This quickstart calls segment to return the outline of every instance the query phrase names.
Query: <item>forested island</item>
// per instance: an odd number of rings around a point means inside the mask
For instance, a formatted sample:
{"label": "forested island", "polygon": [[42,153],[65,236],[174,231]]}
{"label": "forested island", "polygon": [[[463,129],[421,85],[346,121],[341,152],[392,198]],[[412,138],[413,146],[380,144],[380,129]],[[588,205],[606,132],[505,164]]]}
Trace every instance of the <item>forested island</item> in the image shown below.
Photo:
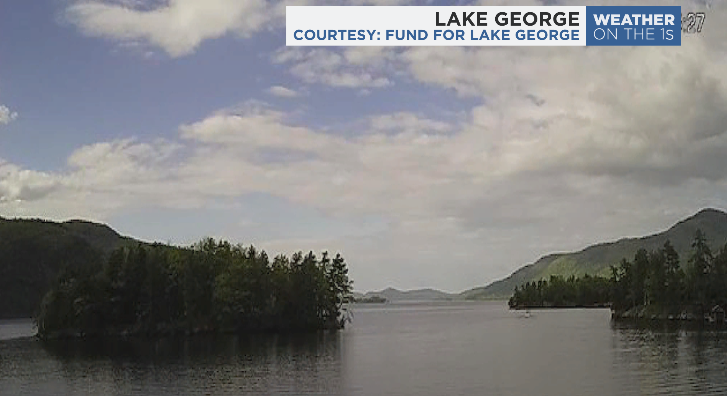
{"label": "forested island", "polygon": [[389,301],[385,298],[380,296],[372,296],[368,297],[365,297],[353,298],[352,302],[356,303],[367,304],[383,304],[388,302]]}
{"label": "forested island", "polygon": [[319,258],[312,252],[305,255],[299,252],[289,257],[280,254],[271,260],[265,251],[207,238],[189,249],[157,244],[149,245],[139,244],[114,250],[105,261],[98,260],[63,268],[42,301],[37,320],[39,338],[50,338],[137,335],[153,336],[207,332],[285,332],[343,328],[347,319],[344,304],[352,289],[345,260],[338,254],[332,258],[324,251]]}
{"label": "forested island", "polygon": [[566,279],[559,276],[551,276],[549,280],[541,280],[537,282],[527,282],[521,287],[516,287],[513,295],[509,301],[509,306],[514,309],[547,308],[572,308],[595,307],[608,307],[610,304],[612,284],[610,280],[603,277],[586,275],[580,278],[571,276]]}
{"label": "forested island", "polygon": [[723,322],[724,311],[723,307],[727,306],[727,244],[714,254],[706,242],[706,236],[698,229],[691,246],[691,253],[684,266],[672,244],[668,240],[660,249],[650,252],[644,249],[638,251],[631,262],[624,258],[618,266],[611,266],[610,278],[585,276],[580,278],[571,277],[565,280],[560,277],[551,277],[549,281],[528,282],[516,288],[508,306],[514,309],[557,307],[611,307],[614,318],[638,318],[696,320],[711,319],[720,315]]}

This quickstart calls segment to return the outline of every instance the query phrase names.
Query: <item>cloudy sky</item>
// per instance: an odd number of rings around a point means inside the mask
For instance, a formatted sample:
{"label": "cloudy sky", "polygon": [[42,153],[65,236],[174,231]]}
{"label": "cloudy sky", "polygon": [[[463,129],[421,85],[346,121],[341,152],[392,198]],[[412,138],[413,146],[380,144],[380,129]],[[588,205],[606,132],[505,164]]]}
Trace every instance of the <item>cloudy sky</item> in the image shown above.
{"label": "cloudy sky", "polygon": [[[284,3],[261,0],[33,0],[0,4],[0,215],[6,217],[80,218],[106,222],[122,233],[147,240],[187,244],[208,235],[256,245],[274,253],[306,249],[340,251],[348,260],[357,290],[433,287],[454,292],[491,282],[548,252],[578,249],[595,242],[657,232],[704,207],[727,207],[727,1],[710,5],[702,35],[683,37],[682,47],[650,48],[427,48],[285,48]],[[349,0],[349,4],[414,4],[406,0]],[[514,2],[482,1],[479,5],[540,5],[536,0]],[[708,8],[704,3],[673,2],[687,10]],[[582,0],[565,0],[561,5],[586,5]],[[299,0],[294,4],[321,4],[319,0]],[[632,4],[627,1],[594,4]]]}

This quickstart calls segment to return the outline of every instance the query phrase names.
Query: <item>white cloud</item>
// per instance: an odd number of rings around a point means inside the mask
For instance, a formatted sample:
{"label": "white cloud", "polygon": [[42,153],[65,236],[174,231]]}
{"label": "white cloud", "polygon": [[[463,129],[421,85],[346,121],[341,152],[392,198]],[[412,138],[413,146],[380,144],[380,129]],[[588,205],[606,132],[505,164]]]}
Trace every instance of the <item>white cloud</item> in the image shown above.
{"label": "white cloud", "polygon": [[395,6],[412,5],[418,1],[414,0],[350,0],[349,4],[353,6],[362,6],[366,5],[379,6]]}
{"label": "white cloud", "polygon": [[174,58],[192,53],[204,40],[218,38],[231,33],[246,38],[261,30],[273,19],[278,17],[264,0],[171,0],[160,2],[118,2],[99,0],[84,0],[75,2],[66,9],[66,18],[88,36],[104,37],[125,42],[139,42],[161,48]]}
{"label": "white cloud", "polygon": [[[142,205],[160,200],[164,193],[179,190],[170,183],[174,174],[174,155],[180,148],[179,144],[163,140],[159,140],[149,143],[140,143],[131,138],[117,141],[99,143],[80,147],[69,156],[67,170],[55,172],[44,172],[26,169],[0,160],[0,211],[8,215],[21,216],[29,214],[55,219],[64,219],[70,217],[85,217],[93,219],[102,219],[122,208]],[[173,207],[184,206],[196,198],[184,195],[174,196],[170,194],[164,198],[165,205]]]}
{"label": "white cloud", "polygon": [[[70,213],[95,218],[117,212],[121,208],[147,205],[151,202],[173,207],[200,208],[218,199],[239,197],[252,192],[271,194],[334,216],[377,215],[388,220],[388,229],[352,239],[335,236],[311,243],[344,250],[361,285],[376,285],[381,276],[399,286],[434,286],[457,289],[504,275],[514,267],[552,249],[576,248],[605,238],[622,236],[624,230],[636,234],[664,226],[665,211],[669,210],[668,222],[689,213],[697,205],[715,205],[722,202],[714,199],[696,200],[691,191],[698,191],[697,197],[723,197],[727,191],[724,179],[706,184],[695,178],[685,179],[677,186],[644,184],[610,172],[593,178],[587,168],[557,167],[553,156],[579,155],[584,146],[560,141],[563,146],[556,154],[538,155],[536,148],[547,149],[547,138],[535,135],[533,128],[519,130],[516,114],[537,115],[545,110],[525,100],[496,109],[522,112],[503,114],[508,122],[494,122],[493,109],[475,108],[468,122],[458,126],[408,113],[391,113],[365,119],[366,133],[356,135],[315,129],[298,124],[294,116],[254,102],[217,112],[203,119],[180,127],[181,142],[158,141],[149,143],[126,140],[83,146],[70,155],[65,173],[49,174],[26,170],[7,164],[0,177],[4,200],[0,206],[5,213],[48,213],[55,217]],[[303,247],[300,240],[259,241],[268,249],[288,251]],[[687,156],[677,160],[674,169],[688,169],[694,158]],[[262,161],[257,157],[268,149],[281,154]],[[601,223],[581,222],[584,218],[605,220]],[[453,267],[439,265],[446,256]],[[307,154],[289,161],[294,152]],[[686,149],[694,145],[689,139],[683,141]],[[578,131],[571,130],[571,138],[578,138]],[[645,136],[656,143],[660,136]],[[560,139],[557,128],[549,131]]]}
{"label": "white cloud", "polygon": [[0,105],[0,125],[6,125],[13,121],[18,117],[18,113],[10,110],[9,108],[3,105]]}
{"label": "white cloud", "polygon": [[148,188],[155,188],[156,184],[173,175],[173,155],[180,148],[179,144],[160,139],[151,143],[141,143],[133,139],[125,139],[109,142],[98,143],[81,147],[72,153],[67,161],[70,172],[62,178],[63,182],[68,185],[83,190],[91,185],[95,191],[113,193],[117,192],[126,195]]}
{"label": "white cloud", "polygon": [[24,170],[12,164],[0,160],[0,204],[11,202],[38,200],[46,196],[58,187],[58,181],[51,175],[30,170]]}
{"label": "white cloud", "polygon": [[370,118],[369,122],[371,130],[382,132],[393,131],[397,133],[404,133],[402,132],[423,134],[430,133],[443,133],[452,131],[456,127],[451,124],[446,122],[430,119],[408,112],[398,112],[389,114],[375,116]]}
{"label": "white cloud", "polygon": [[261,148],[293,148],[303,150],[321,150],[331,143],[331,138],[314,132],[304,127],[289,125],[286,121],[286,114],[253,103],[245,105],[238,109],[220,111],[198,122],[180,127],[181,137],[206,143],[230,145],[236,145],[243,149],[251,151]]}
{"label": "white cloud", "polygon": [[282,86],[273,86],[267,89],[267,93],[274,96],[286,98],[293,98],[301,95],[296,91]]}
{"label": "white cloud", "polygon": [[393,49],[370,47],[362,48],[354,47],[339,51],[318,48],[310,50],[298,48],[284,48],[274,53],[273,62],[281,64],[291,64],[290,73],[307,83],[314,83],[343,88],[381,88],[394,84],[387,74],[390,70],[386,61],[393,53]]}
{"label": "white cloud", "polygon": [[488,103],[473,110],[473,134],[487,132],[491,155],[501,156],[501,170],[511,172],[533,169],[556,168],[568,171],[640,177],[644,181],[656,177],[678,181],[685,177],[723,178],[715,167],[727,145],[727,74],[716,56],[701,41],[693,40],[676,51],[659,48],[584,50],[543,49],[519,51],[450,49],[442,51],[424,48],[407,51],[413,73],[419,80],[455,89],[466,95],[483,95]]}
{"label": "white cloud", "polygon": [[[342,5],[328,0],[299,0],[281,1],[247,0],[72,0],[72,3],[65,9],[64,18],[88,36],[107,38],[127,44],[142,44],[160,48],[173,57],[179,57],[191,54],[206,40],[216,39],[232,34],[242,38],[248,38],[261,31],[284,27],[285,7],[291,5]],[[347,3],[353,5],[404,5],[414,2],[409,0],[353,0]]]}
{"label": "white cloud", "polygon": [[[330,216],[376,216],[385,219],[387,229],[355,238],[330,237],[309,243],[340,247],[351,261],[353,273],[360,287],[403,286],[433,286],[456,289],[483,284],[546,252],[579,248],[594,242],[656,231],[706,205],[727,208],[727,157],[727,76],[724,30],[715,28],[727,22],[724,3],[711,9],[702,36],[685,37],[680,48],[417,48],[281,49],[274,54],[274,62],[288,66],[291,74],[305,83],[360,89],[384,88],[403,78],[480,99],[482,104],[463,111],[467,116],[454,121],[402,111],[396,102],[390,104],[391,112],[361,119],[342,128],[313,128],[292,114],[255,103],[216,112],[197,121],[180,126],[180,140],[143,143],[131,139],[82,147],[70,156],[67,170],[53,174],[21,169],[11,164],[0,165],[0,209],[7,213],[87,213],[96,217],[126,207],[154,202],[177,207],[199,208],[216,199],[239,197],[252,192],[270,194]],[[299,240],[274,240],[264,247],[288,251],[301,245]]]}

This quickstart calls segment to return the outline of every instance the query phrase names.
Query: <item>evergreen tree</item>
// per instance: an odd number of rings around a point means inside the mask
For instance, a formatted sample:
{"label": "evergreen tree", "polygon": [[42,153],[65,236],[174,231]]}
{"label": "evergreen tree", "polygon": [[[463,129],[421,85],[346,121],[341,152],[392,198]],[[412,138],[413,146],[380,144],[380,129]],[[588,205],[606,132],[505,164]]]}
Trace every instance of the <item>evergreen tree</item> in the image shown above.
{"label": "evergreen tree", "polygon": [[711,270],[713,257],[710,249],[706,242],[706,238],[701,230],[697,230],[692,246],[692,253],[689,260],[690,269],[689,267],[690,296],[693,302],[703,308],[707,302],[709,282],[708,280]]}
{"label": "evergreen tree", "polygon": [[680,267],[680,260],[678,254],[669,240],[667,240],[664,245],[663,250],[665,274],[665,301],[667,305],[674,305],[679,303],[683,297],[683,285],[684,273]]}

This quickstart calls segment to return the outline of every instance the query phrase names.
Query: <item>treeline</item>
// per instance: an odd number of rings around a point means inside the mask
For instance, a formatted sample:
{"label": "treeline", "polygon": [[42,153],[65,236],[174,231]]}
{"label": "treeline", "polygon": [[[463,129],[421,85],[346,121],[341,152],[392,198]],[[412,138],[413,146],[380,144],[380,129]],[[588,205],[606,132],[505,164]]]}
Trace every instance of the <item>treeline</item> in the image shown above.
{"label": "treeline", "polygon": [[211,331],[222,332],[297,331],[343,328],[345,321],[344,300],[351,294],[352,285],[344,259],[339,254],[332,258],[324,251],[319,258],[312,251],[306,255],[299,252],[289,257],[280,254],[271,260],[265,251],[207,238],[189,249],[160,245],[143,245],[115,250],[106,262],[65,268],[43,300],[37,318],[38,330],[41,337],[92,335],[145,334],[149,335]]}
{"label": "treeline", "polygon": [[609,303],[611,291],[611,282],[603,277],[595,277],[587,275],[580,278],[571,275],[568,279],[558,276],[551,276],[549,280],[541,280],[537,282],[528,282],[520,287],[516,287],[513,295],[509,301],[509,306],[513,308],[533,308],[550,307],[554,308],[603,306]]}
{"label": "treeline", "polygon": [[681,265],[680,257],[672,245],[667,241],[661,249],[651,252],[639,250],[632,261],[623,260],[620,265],[611,267],[612,274],[611,279],[613,284],[612,299],[615,310],[622,311],[641,306],[673,307],[680,306],[691,306],[698,307],[702,310],[727,303],[727,244],[714,254],[708,245],[704,234],[698,230],[692,243],[692,249],[685,266]]}
{"label": "treeline", "polygon": [[586,276],[579,278],[571,277],[566,280],[552,275],[549,281],[529,282],[516,288],[509,302],[511,308],[540,307],[597,306],[610,305],[615,312],[623,312],[636,308],[648,307],[663,311],[681,311],[686,307],[697,307],[702,313],[716,305],[727,306],[727,244],[715,254],[710,250],[703,232],[698,229],[692,243],[691,253],[684,266],[675,248],[667,240],[662,248],[650,252],[644,249],[638,250],[631,262],[624,258],[618,266],[611,266],[611,278]]}

